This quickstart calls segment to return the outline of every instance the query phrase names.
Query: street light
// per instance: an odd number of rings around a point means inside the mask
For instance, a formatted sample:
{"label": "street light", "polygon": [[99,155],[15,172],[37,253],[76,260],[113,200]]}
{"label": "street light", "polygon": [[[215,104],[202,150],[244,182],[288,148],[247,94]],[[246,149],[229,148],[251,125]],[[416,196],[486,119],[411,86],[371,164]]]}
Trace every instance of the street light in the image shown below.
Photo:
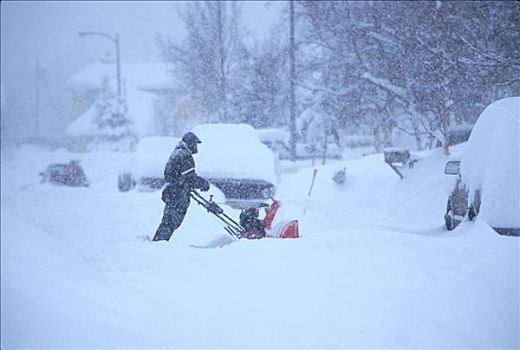
{"label": "street light", "polygon": [[116,32],[115,37],[103,32],[92,31],[87,31],[83,32],[79,32],[78,34],[81,39],[87,36],[91,36],[95,35],[104,37],[110,40],[115,44],[116,48],[116,73],[117,85],[118,101],[121,101],[121,86],[120,57],[119,40],[119,36]]}

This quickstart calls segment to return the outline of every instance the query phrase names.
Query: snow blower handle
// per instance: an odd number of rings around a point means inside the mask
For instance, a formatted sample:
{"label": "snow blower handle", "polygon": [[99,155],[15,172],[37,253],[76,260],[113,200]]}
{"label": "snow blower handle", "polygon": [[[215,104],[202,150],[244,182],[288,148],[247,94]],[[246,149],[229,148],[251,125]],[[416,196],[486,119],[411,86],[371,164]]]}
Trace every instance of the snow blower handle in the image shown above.
{"label": "snow blower handle", "polygon": [[209,212],[216,214],[221,214],[224,212],[222,208],[216,203],[212,201],[210,201],[210,202],[206,208],[208,211]]}
{"label": "snow blower handle", "polygon": [[216,203],[211,200],[207,200],[196,191],[191,191],[190,195],[198,204],[203,206],[206,210],[214,215],[226,225],[224,228],[230,235],[237,239],[240,239],[241,235],[245,230],[241,225],[227,215],[221,207]]}

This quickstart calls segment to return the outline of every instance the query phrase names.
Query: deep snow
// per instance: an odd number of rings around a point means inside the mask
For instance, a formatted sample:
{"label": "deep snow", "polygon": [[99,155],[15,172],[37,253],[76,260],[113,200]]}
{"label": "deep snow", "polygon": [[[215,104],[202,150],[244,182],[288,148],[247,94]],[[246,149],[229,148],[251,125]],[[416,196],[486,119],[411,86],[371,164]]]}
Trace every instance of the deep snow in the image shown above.
{"label": "deep snow", "polygon": [[[145,242],[141,236],[154,234],[163,210],[160,193],[118,192],[116,184],[121,159],[117,154],[49,152],[31,146],[11,153],[2,152],[1,241],[1,348],[163,347],[241,348],[347,348],[351,347],[390,348],[519,348],[519,239],[497,235],[484,221],[464,222],[451,233],[443,228],[443,213],[453,178],[442,174],[446,158],[439,149],[422,154],[422,159],[400,180],[378,154],[319,166],[311,197],[307,196],[313,169],[305,165],[294,174],[283,174],[276,196],[283,201],[281,216],[299,218],[301,239],[241,241],[215,249],[195,248],[226,235],[217,220],[192,202],[186,220],[170,242]],[[91,188],[70,188],[38,184],[38,173],[51,161],[66,161],[79,158],[90,180]],[[331,180],[333,173],[345,166],[348,172],[345,184],[340,187]],[[238,218],[238,212],[224,206],[228,214]]]}

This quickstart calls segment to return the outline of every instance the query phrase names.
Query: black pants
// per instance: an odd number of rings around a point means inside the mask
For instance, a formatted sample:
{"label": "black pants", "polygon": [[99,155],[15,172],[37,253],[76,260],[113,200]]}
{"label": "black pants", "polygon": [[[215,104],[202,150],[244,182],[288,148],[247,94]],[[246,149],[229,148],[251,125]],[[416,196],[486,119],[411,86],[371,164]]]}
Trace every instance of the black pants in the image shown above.
{"label": "black pants", "polygon": [[176,229],[180,226],[184,219],[189,205],[189,201],[185,203],[181,203],[173,201],[168,201],[165,206],[162,219],[160,224],[153,238],[153,241],[157,241],[164,240],[168,241],[171,237]]}

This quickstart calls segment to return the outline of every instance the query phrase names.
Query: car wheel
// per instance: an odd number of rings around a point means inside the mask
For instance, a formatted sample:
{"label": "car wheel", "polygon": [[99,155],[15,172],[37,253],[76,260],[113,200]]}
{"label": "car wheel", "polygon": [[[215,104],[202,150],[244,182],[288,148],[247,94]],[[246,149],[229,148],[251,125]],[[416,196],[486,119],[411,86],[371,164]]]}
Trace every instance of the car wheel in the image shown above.
{"label": "car wheel", "polygon": [[451,200],[448,200],[446,213],[444,217],[445,223],[445,225],[448,231],[450,231],[454,229],[459,225],[461,221],[454,219],[453,214],[453,212],[451,204]]}
{"label": "car wheel", "polygon": [[457,227],[461,222],[461,221],[454,219],[451,211],[445,216],[445,221],[446,227],[448,231],[451,231]]}
{"label": "car wheel", "polygon": [[448,231],[450,231],[454,229],[455,228],[451,214],[451,212],[450,212],[446,214],[444,220],[445,218],[445,225]]}
{"label": "car wheel", "polygon": [[481,204],[480,192],[478,189],[476,193],[475,192],[475,197],[472,204],[469,209],[468,213],[468,217],[470,221],[473,221],[477,216],[479,212]]}
{"label": "car wheel", "polygon": [[470,221],[472,221],[476,218],[477,214],[477,213],[473,205],[469,208],[468,213],[468,217]]}

